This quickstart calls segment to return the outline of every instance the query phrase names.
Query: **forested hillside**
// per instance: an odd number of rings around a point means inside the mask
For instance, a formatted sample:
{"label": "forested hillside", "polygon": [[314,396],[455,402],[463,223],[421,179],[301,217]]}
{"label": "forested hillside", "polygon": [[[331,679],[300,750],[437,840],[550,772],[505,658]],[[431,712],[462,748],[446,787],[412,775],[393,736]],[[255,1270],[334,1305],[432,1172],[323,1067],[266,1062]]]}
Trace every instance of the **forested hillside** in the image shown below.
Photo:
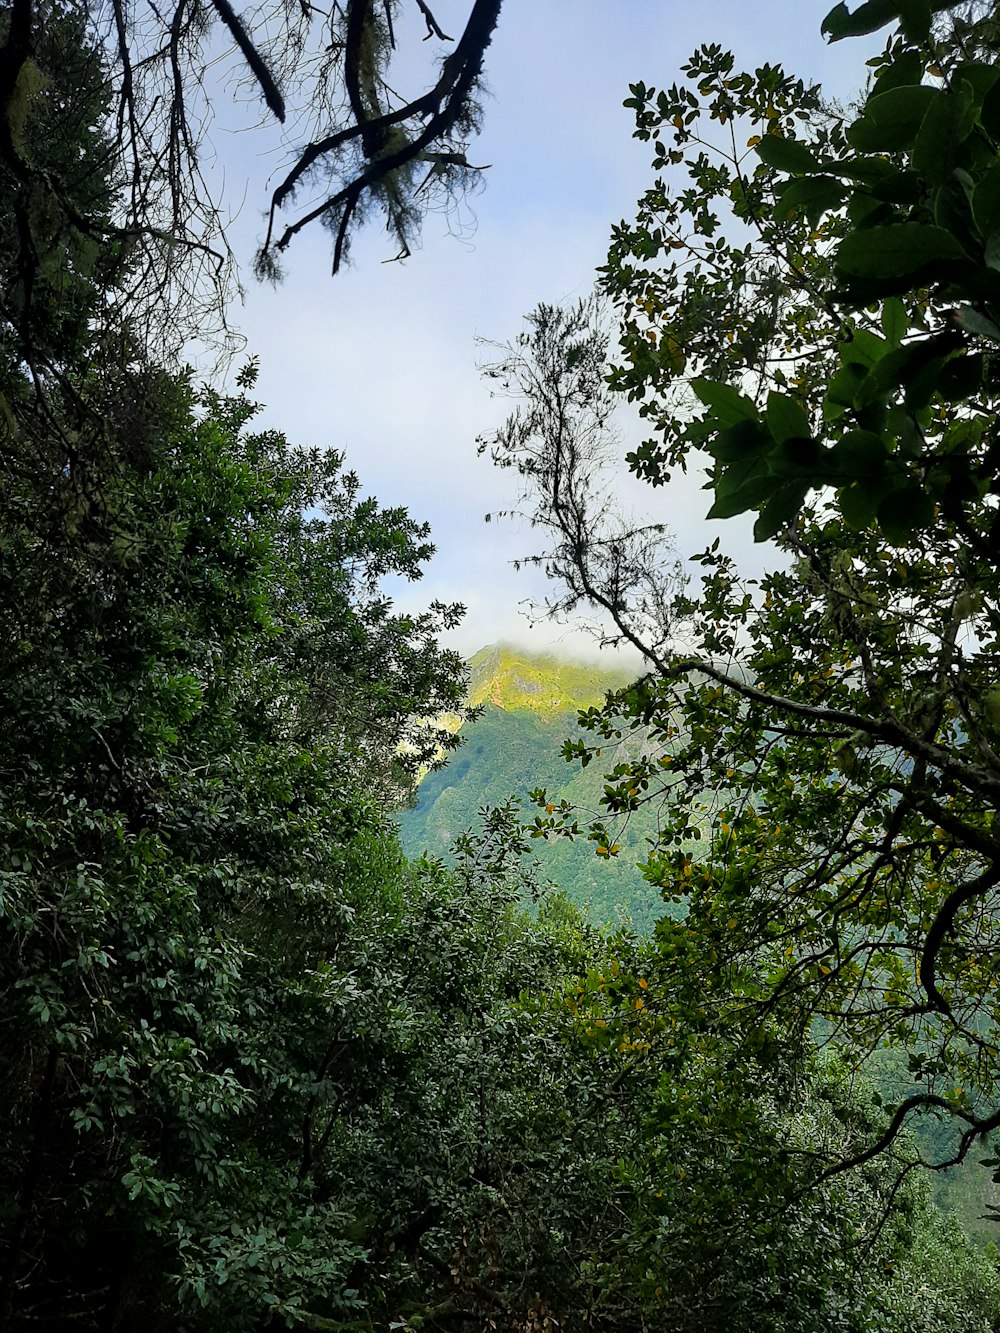
{"label": "forested hillside", "polygon": [[[627,102],[657,173],[632,222],[615,225],[598,301],[538,309],[489,375],[520,403],[483,448],[517,480],[556,618],[590,613],[601,637],[640,654],[641,679],[487,649],[467,669],[448,641],[464,615],[457,601],[398,602],[435,554],[426,523],[365,493],[343,453],[262,428],[252,356],[227,385],[179,365],[177,348],[228,326],[232,253],[201,167],[219,42],[271,120],[305,134],[275,191],[257,266],[268,277],[301,228],[323,219],[340,269],[353,234],[374,213],[407,255],[424,211],[448,202],[475,171],[466,158],[501,0],[473,0],[454,43],[424,1],[257,7],[179,0],[170,9],[15,0],[0,9],[0,1215],[0,1331],[105,1333],[757,1333],[994,1333],[1000,1326],[998,1258],[933,1201],[928,1176],[981,1157],[998,1173],[1000,792],[1000,378],[1000,38],[991,6],[887,0],[831,10],[823,29],[834,41],[891,29],[860,110],[842,111],[775,65],[744,73],[719,45],[700,46],[668,91],[636,83]],[[634,520],[615,509],[616,407],[636,405],[651,434],[626,460],[655,489],[678,470],[706,468],[714,519],[752,512],[774,568],[752,583],[714,541],[691,584],[661,522]],[[448,52],[410,101],[395,90],[399,54],[427,41]],[[423,777],[406,833],[434,854],[406,858],[395,819]],[[397,391],[379,345],[380,392]],[[531,782],[531,806],[502,799]],[[617,927],[623,905],[644,931]]]}
{"label": "forested hillside", "polygon": [[[460,727],[462,746],[444,767],[427,773],[417,787],[415,805],[399,813],[402,847],[410,857],[424,853],[447,857],[457,837],[475,823],[479,810],[516,797],[526,821],[537,812],[529,794],[544,787],[548,801],[571,803],[582,823],[598,816],[606,771],[637,749],[636,742],[607,749],[601,763],[584,770],[564,753],[565,742],[579,740],[578,711],[603,705],[606,692],[629,685],[633,673],[499,646],[483,649],[469,660],[468,705],[483,712]],[[577,840],[535,840],[531,850],[540,878],[556,885],[597,924],[630,924],[644,933],[663,910],[663,902],[637,869],[656,833],[656,811],[643,811],[620,834],[620,853],[614,858],[600,858],[584,832]]]}

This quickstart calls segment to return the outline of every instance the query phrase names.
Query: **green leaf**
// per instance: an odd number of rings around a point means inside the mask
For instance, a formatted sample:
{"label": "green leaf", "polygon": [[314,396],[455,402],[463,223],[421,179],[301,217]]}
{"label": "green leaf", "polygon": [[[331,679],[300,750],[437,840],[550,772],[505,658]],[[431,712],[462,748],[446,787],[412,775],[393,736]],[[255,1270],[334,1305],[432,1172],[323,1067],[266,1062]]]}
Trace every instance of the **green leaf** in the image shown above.
{"label": "green leaf", "polygon": [[926,341],[903,345],[889,351],[876,362],[856,392],[853,406],[860,408],[888,395],[899,386],[908,384],[916,372],[923,368],[935,354],[933,343]]}
{"label": "green leaf", "polygon": [[957,65],[952,73],[951,78],[953,84],[960,82],[966,84],[970,90],[977,105],[981,106],[984,98],[1000,77],[1000,68],[993,64],[980,61],[966,61]]}
{"label": "green leaf", "polygon": [[745,480],[735,468],[723,473],[715,489],[715,501],[706,516],[710,519],[726,519],[755,508],[774,493],[774,479],[768,475],[757,475]]}
{"label": "green leaf", "polygon": [[772,496],[762,508],[754,527],[754,540],[758,542],[769,540],[783,527],[797,515],[808,492],[808,486],[798,482],[783,486]]}
{"label": "green leaf", "polygon": [[845,478],[856,480],[878,476],[883,472],[888,458],[886,446],[881,436],[869,431],[854,430],[848,432],[837,441],[831,452],[831,459],[836,469]]}
{"label": "green leaf", "polygon": [[841,205],[846,195],[845,186],[834,177],[827,175],[794,177],[778,192],[774,208],[774,217],[782,222],[792,210],[803,209],[811,226],[815,227],[825,213]]}
{"label": "green leaf", "polygon": [[947,402],[959,402],[970,398],[980,390],[983,381],[984,361],[982,354],[964,354],[951,359],[940,370],[937,377],[937,390]]}
{"label": "green leaf", "polygon": [[886,539],[894,544],[907,544],[917,532],[925,528],[934,520],[934,502],[921,486],[913,484],[891,492],[878,505],[876,513],[879,526]]}
{"label": "green leaf", "polygon": [[757,410],[752,401],[728,384],[703,378],[692,381],[691,387],[698,398],[708,409],[717,426],[721,428],[733,425],[742,420],[749,419],[758,420]]}
{"label": "green leaf", "polygon": [[858,482],[837,492],[837,499],[841,513],[848,526],[857,530],[862,530],[870,526],[875,519],[878,506],[890,487],[891,483],[867,483]]}
{"label": "green leaf", "polygon": [[839,41],[846,37],[866,35],[877,31],[900,17],[904,28],[918,31],[923,20],[923,12],[926,6],[932,14],[954,6],[956,0],[916,0],[868,0],[851,13],[843,2],[828,13],[821,27],[821,32],[829,37],[831,42]]}
{"label": "green leaf", "polygon": [[877,73],[875,91],[880,92],[908,84],[920,84],[923,80],[925,69],[924,55],[918,50],[908,49],[900,53],[891,63],[880,68]]}
{"label": "green leaf", "polygon": [[829,36],[831,43],[847,37],[864,35],[877,31],[891,22],[896,18],[896,7],[892,0],[868,0],[851,13],[845,3],[840,3],[826,15],[821,26],[821,34]]}
{"label": "green leaf", "polygon": [[849,159],[837,165],[837,174],[872,188],[898,174],[899,170],[892,162],[882,157]]}
{"label": "green leaf", "polygon": [[821,452],[819,444],[811,438],[796,437],[785,439],[775,448],[769,459],[770,470],[779,477],[815,477],[820,460]]}
{"label": "green leaf", "polygon": [[768,451],[773,445],[772,437],[756,420],[744,419],[719,432],[705,443],[705,447],[717,462],[724,464],[731,464]]}
{"label": "green leaf", "polygon": [[905,379],[904,405],[912,416],[927,406],[939,389],[941,372],[946,362],[945,356],[931,356],[922,363],[915,361],[912,368],[908,368]]}
{"label": "green leaf", "polygon": [[936,225],[957,236],[972,250],[974,246],[974,227],[969,192],[965,180],[966,173],[959,167],[938,186],[933,203],[933,217]]}
{"label": "green leaf", "polygon": [[929,37],[931,32],[932,14],[930,0],[896,0],[897,11],[899,15],[901,31],[909,42],[924,43]]}
{"label": "green leaf", "polygon": [[972,198],[972,211],[975,224],[982,240],[986,242],[992,234],[1000,229],[1000,160],[996,160],[987,170],[977,183]]}
{"label": "green leaf", "polygon": [[909,319],[902,301],[895,297],[890,297],[884,302],[880,319],[882,329],[890,346],[897,348],[909,328]]}
{"label": "green leaf", "polygon": [[960,88],[956,90],[937,90],[937,94],[929,103],[914,144],[911,162],[912,168],[929,183],[940,184],[951,179],[954,168],[960,164],[960,149],[975,123],[971,99],[967,91]]}
{"label": "green leaf", "polygon": [[823,406],[824,419],[831,420],[842,414],[844,408],[853,408],[858,389],[866,377],[866,369],[858,364],[847,363],[834,373],[829,380]]}
{"label": "green leaf", "polygon": [[884,359],[887,351],[887,344],[884,339],[867,329],[855,329],[851,334],[849,340],[842,342],[838,349],[838,353],[843,363],[870,369]]}
{"label": "green leaf", "polygon": [[1000,142],[1000,79],[998,79],[986,93],[982,102],[979,113],[979,121],[986,132],[995,142]]}
{"label": "green leaf", "polygon": [[756,152],[763,162],[774,169],[796,175],[814,172],[821,170],[819,161],[805,144],[801,141],[774,134],[769,134],[764,136],[756,146]]}
{"label": "green leaf", "polygon": [[772,391],[768,397],[765,418],[767,426],[776,441],[780,442],[790,439],[810,439],[812,432],[809,419],[800,402],[788,396]]}
{"label": "green leaf", "polygon": [[841,244],[834,264],[838,274],[852,286],[863,286],[863,291],[874,295],[895,293],[929,281],[946,281],[956,265],[968,257],[962,247],[950,233],[937,226],[908,222],[888,225],[850,233]]}
{"label": "green leaf", "polygon": [[847,139],[856,150],[863,153],[896,152],[911,148],[915,142],[925,117],[934,101],[945,96],[939,90],[927,85],[908,84],[881,92],[876,91],[865,104],[863,115],[847,129]]}
{"label": "green leaf", "polygon": [[925,195],[925,183],[922,177],[914,171],[908,169],[894,170],[894,172],[870,187],[871,197],[878,202],[909,206],[921,203]]}
{"label": "green leaf", "polygon": [[991,319],[980,311],[970,306],[962,306],[957,313],[957,320],[961,327],[973,334],[986,337],[1000,343],[1000,327]]}

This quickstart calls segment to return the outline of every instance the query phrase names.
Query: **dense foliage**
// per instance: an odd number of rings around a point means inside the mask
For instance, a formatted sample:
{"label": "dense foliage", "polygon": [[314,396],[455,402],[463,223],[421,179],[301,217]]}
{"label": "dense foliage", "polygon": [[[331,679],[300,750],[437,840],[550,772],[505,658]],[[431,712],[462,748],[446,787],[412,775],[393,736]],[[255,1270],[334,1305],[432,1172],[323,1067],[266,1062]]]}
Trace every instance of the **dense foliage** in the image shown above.
{"label": "dense foliage", "polygon": [[[454,735],[434,720],[462,709],[462,663],[437,643],[460,607],[400,615],[383,591],[387,578],[417,578],[432,550],[424,526],[365,497],[339,454],[293,447],[279,432],[253,433],[252,365],[229,398],[151,362],[122,312],[150,252],[123,244],[117,136],[105,118],[115,96],[132,134],[127,32],[117,25],[119,84],[110,86],[83,11],[15,4],[4,17],[0,182],[14,226],[0,227],[0,414],[4,447],[0,523],[0,1323],[5,1329],[162,1330],[632,1330],[990,1330],[1000,1317],[1000,1281],[991,1263],[932,1209],[922,1180],[865,1151],[884,1114],[851,1062],[815,1053],[807,987],[776,987],[755,928],[781,885],[783,921],[810,937],[809,899],[786,858],[812,846],[748,815],[760,784],[738,758],[727,778],[738,810],[713,827],[708,860],[667,845],[696,834],[668,814],[646,876],[691,898],[688,913],[647,940],[592,929],[559,893],[538,895],[513,805],[482,811],[451,859],[404,862],[389,815]],[[788,754],[812,817],[822,820],[833,782],[798,734],[770,744],[772,720],[748,707],[786,659],[757,644],[730,708],[704,670],[681,691],[679,735],[660,737],[663,701],[654,683],[620,694],[613,706],[646,729],[605,790],[612,811],[627,809],[671,762],[700,795],[720,738],[768,729],[760,772]],[[954,864],[969,872],[990,824],[926,774],[959,780],[978,735],[954,715],[948,765],[896,765],[882,735],[842,779],[841,794],[894,771],[912,821],[934,817],[942,836],[911,843],[880,893],[931,893],[928,876]],[[404,121],[353,105],[371,4],[339,8],[356,139]],[[692,620],[718,609],[717,634],[736,648],[751,601],[731,601],[728,566],[719,562],[702,607],[675,601]],[[986,985],[948,937],[934,952],[952,1024],[955,968],[985,1005]],[[219,0],[212,10],[235,39],[274,112],[280,96],[239,18]],[[441,73],[471,91],[499,4],[480,4],[483,43]],[[199,48],[205,13],[177,7],[168,62]],[[635,545],[655,558],[640,574],[640,612],[656,619],[656,528]],[[843,960],[815,968],[858,1033]],[[599,361],[573,325],[579,381],[568,404],[584,401]],[[855,676],[832,671],[839,706],[857,708]],[[815,1183],[816,1155],[860,1169]],[[958,576],[926,557],[926,587]],[[939,1059],[969,1059],[971,1047],[944,1040]],[[782,975],[813,981],[793,948]],[[881,540],[863,529],[848,561]],[[896,650],[922,663],[918,633]],[[906,946],[887,935],[877,966]],[[588,724],[605,729],[612,714],[594,706]],[[75,76],[64,92],[54,76],[64,61]],[[907,684],[887,660],[885,690]]]}
{"label": "dense foliage", "polygon": [[[292,451],[278,435],[243,436],[246,403],[209,400],[197,412],[177,385],[173,425],[150,468],[88,469],[89,507],[61,507],[57,487],[71,489],[72,478],[33,477],[5,494],[3,530],[3,994],[7,1300],[24,1280],[43,1310],[64,1296],[39,1254],[60,1252],[60,1265],[88,1271],[96,1289],[123,1284],[137,1263],[117,1234],[145,1218],[146,1245],[167,1241],[194,1262],[212,1218],[260,1214],[261,1162],[282,1160],[292,1189],[291,1146],[301,1155],[308,1079],[331,1024],[323,960],[368,898],[382,890],[398,858],[378,803],[441,738],[414,734],[404,765],[397,751],[411,716],[455,705],[460,688],[456,660],[434,647],[433,633],[450,608],[415,619],[393,616],[376,586],[386,572],[414,576],[427,552],[422,531],[403,515],[361,500],[338,455]],[[388,690],[371,690],[367,654],[377,654]],[[288,1212],[279,1192],[268,1207]]]}

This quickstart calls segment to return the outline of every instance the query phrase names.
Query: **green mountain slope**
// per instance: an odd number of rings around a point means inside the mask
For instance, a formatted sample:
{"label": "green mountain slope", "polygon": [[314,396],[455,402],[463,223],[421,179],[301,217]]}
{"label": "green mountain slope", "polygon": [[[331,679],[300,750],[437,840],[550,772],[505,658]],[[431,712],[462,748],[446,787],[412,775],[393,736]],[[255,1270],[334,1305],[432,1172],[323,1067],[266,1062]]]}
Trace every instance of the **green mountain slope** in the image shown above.
{"label": "green mountain slope", "polygon": [[[528,791],[545,786],[551,801],[568,800],[581,809],[581,820],[598,814],[603,764],[583,770],[560,756],[564,740],[580,734],[575,720],[578,710],[602,703],[606,692],[630,684],[632,672],[526,653],[503,645],[483,649],[470,660],[469,702],[484,709],[480,719],[461,728],[465,743],[445,768],[428,774],[419,787],[417,805],[399,815],[404,849],[410,857],[425,851],[444,857],[455,837],[475,822],[478,809],[516,795],[529,812]],[[654,815],[634,818],[620,839],[621,851],[613,860],[598,859],[587,839],[537,843],[543,873],[600,922],[630,919],[643,930],[663,911],[663,904],[637,870]]]}

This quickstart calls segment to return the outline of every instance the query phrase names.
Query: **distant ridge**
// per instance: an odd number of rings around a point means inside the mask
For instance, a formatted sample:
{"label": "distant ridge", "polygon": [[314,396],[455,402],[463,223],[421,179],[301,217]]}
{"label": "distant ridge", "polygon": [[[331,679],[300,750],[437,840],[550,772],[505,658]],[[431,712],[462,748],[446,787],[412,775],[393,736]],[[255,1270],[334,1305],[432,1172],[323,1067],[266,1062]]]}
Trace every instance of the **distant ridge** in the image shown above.
{"label": "distant ridge", "polygon": [[[552,801],[568,800],[580,813],[582,822],[599,816],[606,764],[598,763],[584,769],[562,757],[564,741],[580,735],[576,716],[578,711],[603,704],[606,693],[628,686],[642,670],[563,659],[551,652],[534,653],[502,643],[480,649],[469,661],[468,704],[482,708],[482,715],[471,723],[452,717],[465,742],[444,768],[427,773],[417,789],[414,807],[398,812],[402,843],[408,857],[425,851],[445,858],[457,835],[476,824],[478,810],[514,795],[520,800],[526,819],[532,816],[528,792],[542,786]],[[657,893],[643,879],[636,865],[648,852],[647,835],[653,832],[656,816],[640,814],[632,818],[620,836],[621,854],[612,860],[595,858],[594,844],[585,837],[573,842],[540,840],[532,846],[544,873],[599,923],[627,920],[646,930],[665,909]]]}
{"label": "distant ridge", "polygon": [[601,704],[607,692],[625,687],[635,679],[636,672],[623,667],[611,667],[560,658],[550,652],[535,654],[501,642],[480,649],[468,662],[470,674],[468,703],[473,706],[490,704],[505,711],[526,710],[550,716],[569,713]]}

